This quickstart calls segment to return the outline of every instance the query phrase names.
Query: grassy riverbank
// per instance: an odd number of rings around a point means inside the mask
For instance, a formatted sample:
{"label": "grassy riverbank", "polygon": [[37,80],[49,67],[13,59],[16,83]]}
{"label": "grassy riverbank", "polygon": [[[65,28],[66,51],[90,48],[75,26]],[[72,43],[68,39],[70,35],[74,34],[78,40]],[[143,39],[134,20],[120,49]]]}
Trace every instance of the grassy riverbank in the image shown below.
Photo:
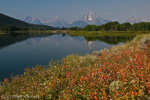
{"label": "grassy riverbank", "polygon": [[15,33],[20,34],[26,34],[24,33],[31,34],[41,34],[45,33],[43,34],[49,33],[47,34],[52,33],[58,33],[63,32],[61,33],[66,33],[66,31],[60,30],[30,30],[24,31],[20,30],[22,31],[11,31],[7,32],[3,31],[0,31],[0,35],[3,34],[8,34],[12,33],[17,34]]}
{"label": "grassy riverbank", "polygon": [[150,96],[150,35],[149,34],[145,35],[138,35],[131,41],[123,45],[117,46],[97,52],[94,52],[93,55],[87,55],[83,56],[75,55],[70,55],[62,59],[61,63],[57,62],[50,62],[48,68],[38,65],[34,68],[30,69],[31,68],[26,68],[23,75],[12,77],[12,80],[5,79],[0,84],[0,97],[5,99],[9,96],[19,95],[24,96],[30,96],[30,97],[38,95],[40,99],[58,99],[62,100],[69,99],[69,100],[76,99],[83,99],[87,100],[92,99],[96,100],[107,99],[131,99],[135,100],[137,99],[142,100],[140,99],[147,100]]}
{"label": "grassy riverbank", "polygon": [[126,35],[130,36],[134,36],[138,34],[143,34],[143,33],[147,34],[145,33],[150,33],[150,31],[79,31],[65,30],[30,30],[24,31],[20,30],[22,31],[11,31],[13,32],[9,31],[9,32],[0,31],[0,34],[5,34],[14,33],[18,33],[23,34],[21,33],[25,34],[24,33],[32,34],[36,34],[49,33],[47,34],[52,33],[59,33],[68,34],[76,36],[93,36],[91,37],[100,36],[126,36],[124,35],[128,36]]}
{"label": "grassy riverbank", "polygon": [[106,36],[136,36],[138,34],[145,34],[150,33],[150,31],[142,31],[144,32],[140,31],[68,31],[68,35],[69,34],[73,36],[82,36],[91,37]]}

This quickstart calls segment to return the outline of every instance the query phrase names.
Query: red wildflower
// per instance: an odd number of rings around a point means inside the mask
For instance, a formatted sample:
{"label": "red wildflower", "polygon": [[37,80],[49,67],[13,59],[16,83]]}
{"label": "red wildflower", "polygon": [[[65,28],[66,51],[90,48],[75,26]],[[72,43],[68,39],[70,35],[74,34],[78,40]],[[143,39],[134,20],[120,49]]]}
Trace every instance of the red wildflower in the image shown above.
{"label": "red wildflower", "polygon": [[6,78],[5,77],[4,82],[8,82],[10,81]]}
{"label": "red wildflower", "polygon": [[104,78],[105,82],[107,80],[107,76],[105,74]]}
{"label": "red wildflower", "polygon": [[136,84],[136,81],[133,81],[133,84]]}
{"label": "red wildflower", "polygon": [[150,94],[150,89],[149,87],[148,93]]}
{"label": "red wildflower", "polygon": [[93,97],[95,98],[93,99],[98,100],[96,96]]}

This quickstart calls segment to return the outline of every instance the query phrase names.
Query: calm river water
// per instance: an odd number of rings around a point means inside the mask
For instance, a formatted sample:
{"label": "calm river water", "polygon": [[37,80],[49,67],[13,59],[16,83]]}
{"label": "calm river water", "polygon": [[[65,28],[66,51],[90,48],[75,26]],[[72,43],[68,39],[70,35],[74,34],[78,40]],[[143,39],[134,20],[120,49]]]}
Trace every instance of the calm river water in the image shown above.
{"label": "calm river water", "polygon": [[90,54],[94,51],[96,51],[101,50],[105,48],[109,48],[115,45],[122,44],[122,42],[120,42],[121,38],[111,37],[107,37],[91,38],[80,36],[82,37],[73,37],[68,35],[60,34],[53,34],[55,35],[50,34],[49,35],[29,36],[23,35],[25,36],[19,35],[4,36],[0,36],[0,81],[3,81],[4,78],[9,78],[11,74],[12,75],[23,74],[25,68],[28,67],[34,67],[37,65],[48,65],[49,61],[54,60],[59,60],[67,55],[78,53],[80,55]]}

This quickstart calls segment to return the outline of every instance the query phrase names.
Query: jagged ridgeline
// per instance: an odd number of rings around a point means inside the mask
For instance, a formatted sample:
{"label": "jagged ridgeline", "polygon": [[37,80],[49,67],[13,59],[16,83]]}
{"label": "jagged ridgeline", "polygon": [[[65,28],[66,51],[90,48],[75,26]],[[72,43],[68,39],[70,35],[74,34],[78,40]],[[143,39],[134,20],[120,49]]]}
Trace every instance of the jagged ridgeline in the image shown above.
{"label": "jagged ridgeline", "polygon": [[44,25],[42,25],[30,24],[19,20],[8,16],[1,13],[0,14],[0,30],[6,31],[4,30],[9,31],[10,28],[10,31],[18,30],[22,30],[20,29],[24,30],[31,29],[46,30],[53,30],[57,28],[55,28],[50,26]]}

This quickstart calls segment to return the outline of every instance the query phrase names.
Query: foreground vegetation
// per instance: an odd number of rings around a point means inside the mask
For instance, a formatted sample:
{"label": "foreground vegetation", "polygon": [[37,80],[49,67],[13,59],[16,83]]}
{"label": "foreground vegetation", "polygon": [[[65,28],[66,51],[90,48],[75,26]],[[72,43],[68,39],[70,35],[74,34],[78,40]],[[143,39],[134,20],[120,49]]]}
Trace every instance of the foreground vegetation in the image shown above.
{"label": "foreground vegetation", "polygon": [[90,99],[94,100],[109,99],[121,99],[146,100],[150,99],[150,35],[139,35],[131,41],[123,45],[117,46],[97,52],[94,52],[93,55],[84,55],[86,56],[72,55],[68,56],[62,59],[61,62],[50,62],[48,67],[38,65],[34,68],[26,68],[24,74],[20,76],[16,76],[11,78],[11,80],[5,79],[0,84],[0,95],[2,99],[7,99],[8,95],[16,95],[33,96],[38,95],[40,99],[50,99],[54,100],[57,99],[64,100],[68,99],[70,100],[77,99],[81,100],[85,99],[89,100]]}

